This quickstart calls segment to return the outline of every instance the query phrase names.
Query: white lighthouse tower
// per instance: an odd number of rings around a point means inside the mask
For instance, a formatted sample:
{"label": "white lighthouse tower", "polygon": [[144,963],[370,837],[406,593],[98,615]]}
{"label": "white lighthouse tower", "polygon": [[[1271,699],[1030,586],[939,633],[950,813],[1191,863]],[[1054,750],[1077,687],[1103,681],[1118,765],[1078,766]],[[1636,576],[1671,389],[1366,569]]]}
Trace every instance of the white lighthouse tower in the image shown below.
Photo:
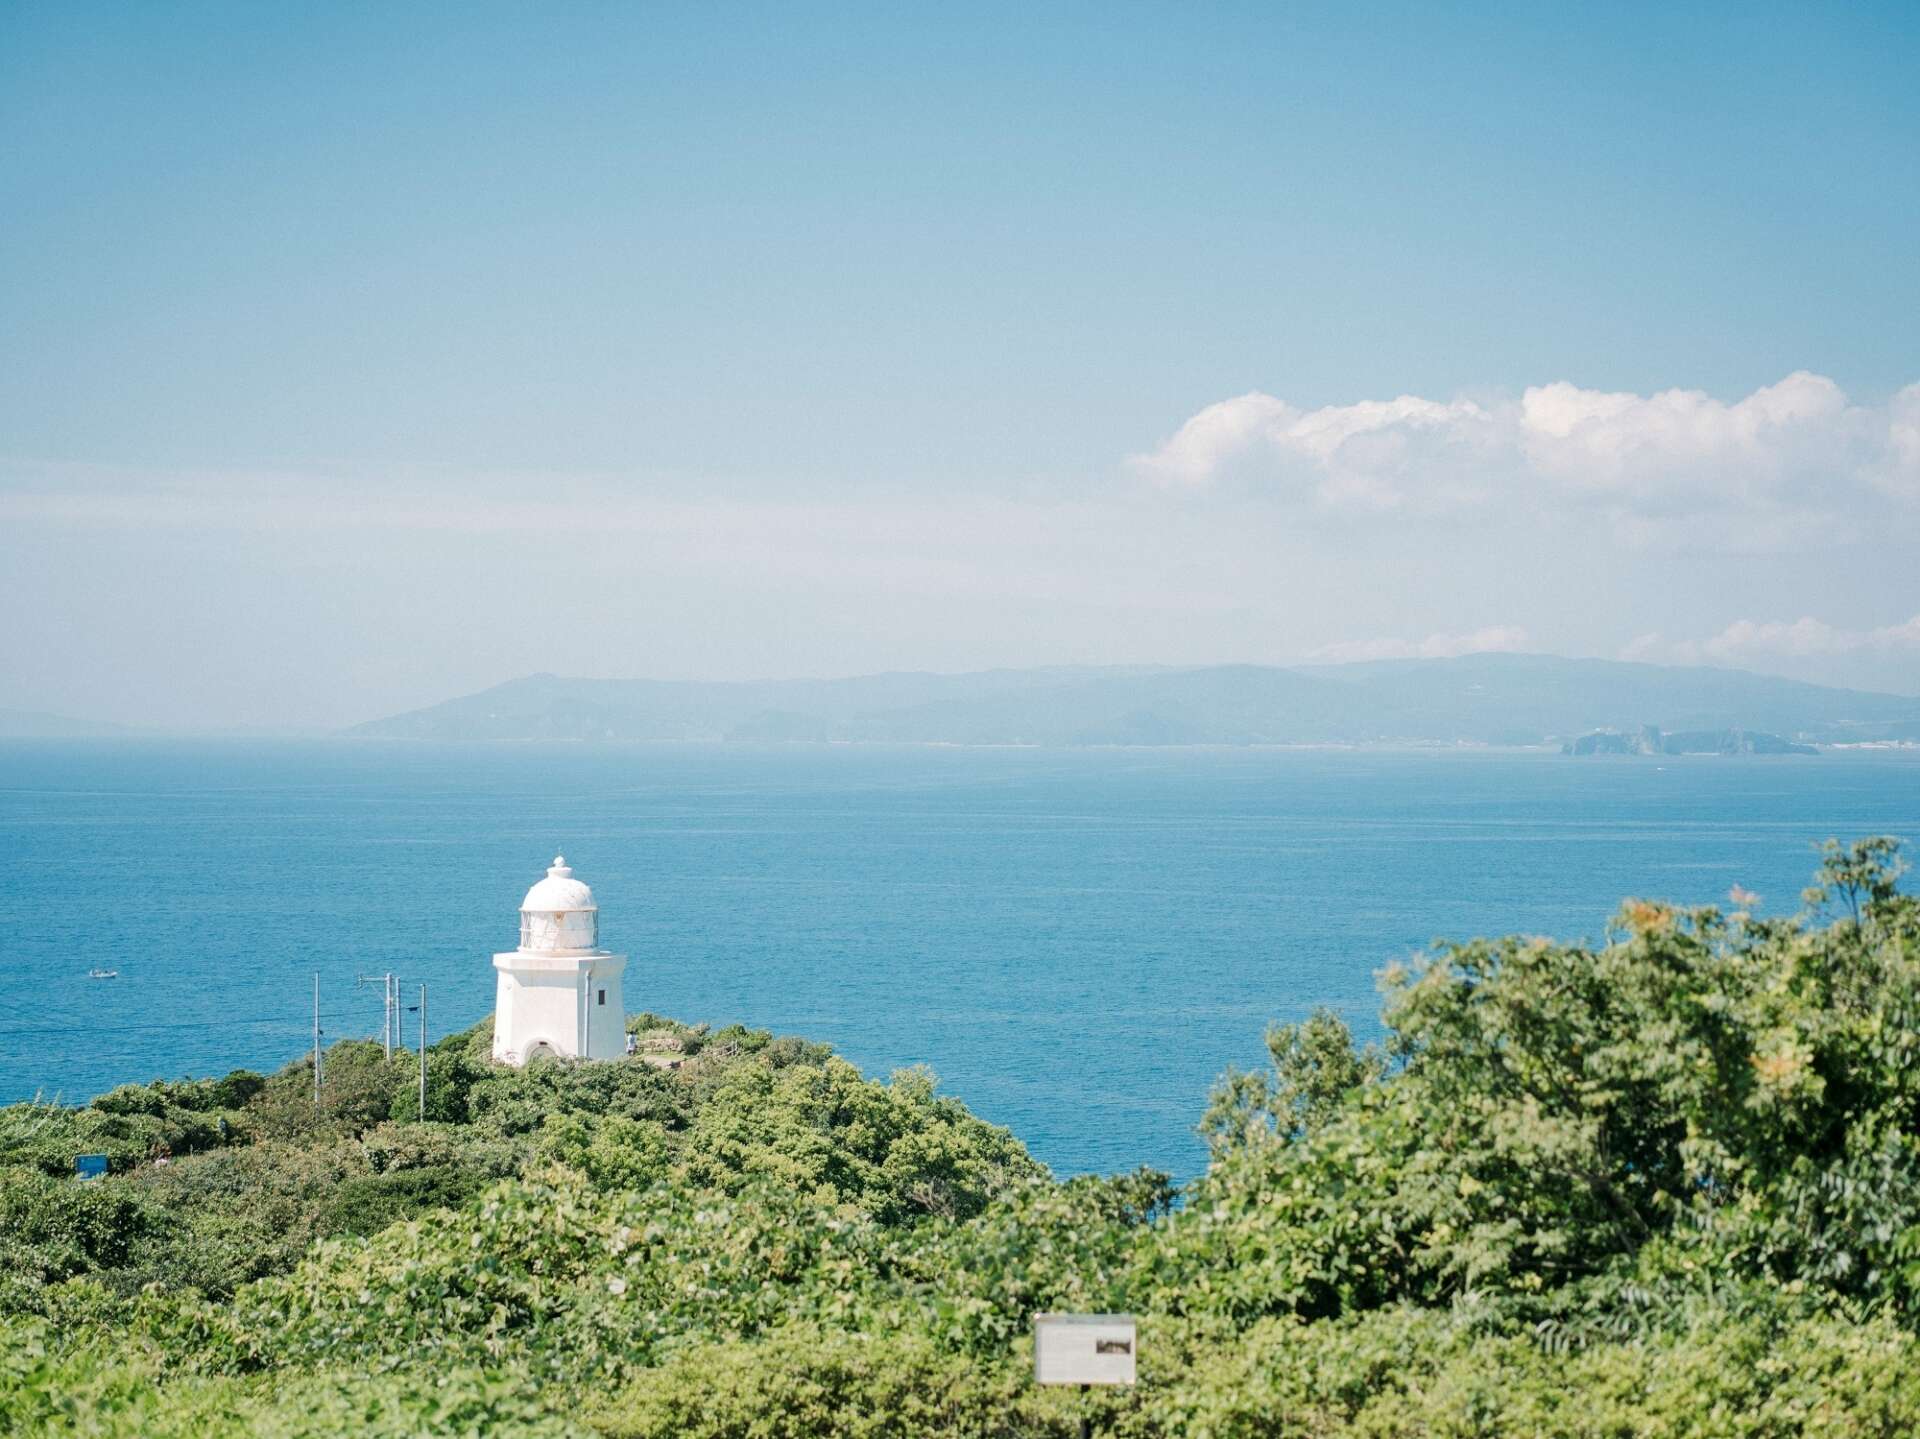
{"label": "white lighthouse tower", "polygon": [[624,1054],[624,1012],[620,981],[627,960],[598,947],[597,910],[590,887],[575,878],[563,857],[556,857],[545,878],[533,885],[520,906],[520,948],[492,958],[497,974],[497,1000],[492,1055],[495,1061],[520,1066],[541,1053],[570,1058],[612,1058]]}

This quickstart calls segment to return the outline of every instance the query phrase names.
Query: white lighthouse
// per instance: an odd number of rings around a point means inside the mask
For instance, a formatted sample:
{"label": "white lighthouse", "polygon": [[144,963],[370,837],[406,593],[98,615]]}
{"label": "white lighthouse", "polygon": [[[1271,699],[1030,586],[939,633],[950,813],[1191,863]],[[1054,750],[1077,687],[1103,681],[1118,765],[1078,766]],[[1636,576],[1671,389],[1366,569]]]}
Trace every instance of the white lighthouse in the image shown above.
{"label": "white lighthouse", "polygon": [[624,1013],[620,980],[627,960],[598,947],[597,910],[590,887],[575,878],[563,857],[556,857],[545,878],[531,886],[520,908],[520,948],[492,958],[497,974],[497,998],[492,1055],[495,1061],[520,1066],[541,1053],[570,1058],[612,1058],[624,1054]]}

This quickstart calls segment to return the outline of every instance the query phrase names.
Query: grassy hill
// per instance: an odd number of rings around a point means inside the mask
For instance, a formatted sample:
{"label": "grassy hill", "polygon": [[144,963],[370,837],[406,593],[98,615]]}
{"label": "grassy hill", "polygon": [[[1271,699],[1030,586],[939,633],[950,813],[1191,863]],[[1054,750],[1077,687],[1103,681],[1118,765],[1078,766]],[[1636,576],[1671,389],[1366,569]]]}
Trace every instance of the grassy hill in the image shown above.
{"label": "grassy hill", "polygon": [[[317,1110],[308,1068],[123,1087],[80,1109],[25,1104],[0,1110],[0,1434],[674,1436],[1072,1435],[1087,1414],[1099,1433],[1130,1436],[1674,1436],[1907,1435],[1920,1428],[1920,904],[1900,890],[1890,841],[1831,849],[1798,920],[1627,901],[1600,949],[1519,937],[1451,945],[1384,979],[1389,1049],[1360,1051],[1330,1014],[1269,1032],[1270,1067],[1224,1077],[1196,1119],[1213,1152],[1209,1172],[1178,1192],[1150,1171],[1061,1182],[916,1070],[875,1083],[819,1046],[736,1028],[713,1032],[638,1015],[648,1059],[494,1069],[485,1025],[432,1047],[424,1115],[410,1064],[363,1042],[334,1046]],[[1127,1391],[1037,1391],[1031,1382],[1030,1319],[1040,1310],[1132,1312],[1140,1318],[1141,1384]],[[67,1176],[73,1153],[107,1152],[114,1173],[88,1184]]]}
{"label": "grassy hill", "polygon": [[414,712],[355,726],[354,736],[443,740],[764,741],[873,741],[982,744],[1547,743],[1598,729],[1655,726],[1668,731],[1754,730],[1819,741],[1920,738],[1920,699],[1829,688],[1737,671],[1502,654],[1288,669],[1245,665],[1192,668],[1060,668],[951,675],[890,674],[838,680],[718,684],[532,676]]}

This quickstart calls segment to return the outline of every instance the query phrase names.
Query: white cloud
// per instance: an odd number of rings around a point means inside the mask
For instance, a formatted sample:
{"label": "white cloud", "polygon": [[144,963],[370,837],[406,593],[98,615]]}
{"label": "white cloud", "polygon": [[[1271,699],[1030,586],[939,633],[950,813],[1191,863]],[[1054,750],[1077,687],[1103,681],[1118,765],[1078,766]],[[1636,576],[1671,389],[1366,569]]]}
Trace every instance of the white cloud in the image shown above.
{"label": "white cloud", "polygon": [[1391,637],[1333,643],[1311,650],[1306,657],[1310,660],[1329,663],[1417,658],[1452,658],[1475,653],[1525,651],[1530,645],[1529,633],[1520,626],[1503,625],[1486,627],[1462,633],[1433,633],[1420,640]]}
{"label": "white cloud", "polygon": [[[193,543],[208,534],[237,550],[253,551],[272,538],[292,542],[303,556],[331,546],[369,552],[381,543],[429,553],[509,555],[524,547],[570,575],[626,575],[637,569],[694,586],[737,587],[743,574],[764,583],[975,601],[1016,599],[1137,611],[1169,603],[1190,614],[1231,614],[1246,607],[1249,575],[1271,557],[1242,535],[1243,557],[1221,553],[1221,525],[1215,517],[1169,517],[1162,507],[1104,498],[1045,500],[962,494],[807,500],[686,498],[603,477],[397,474],[378,478],[69,467],[9,474],[0,465],[0,531],[61,530],[87,534],[128,531]],[[1142,589],[1147,576],[1165,589]]]}
{"label": "white cloud", "polygon": [[1920,383],[1905,387],[1895,395],[1889,405],[1890,428],[1889,441],[1885,462],[1875,477],[1876,483],[1890,494],[1909,500],[1920,500]]}
{"label": "white cloud", "polygon": [[1891,655],[1906,653],[1920,654],[1920,618],[1919,614],[1903,622],[1864,629],[1841,628],[1809,616],[1790,622],[1740,619],[1704,640],[1669,639],[1657,633],[1640,635],[1622,648],[1619,658],[1666,663],[1727,665],[1737,667],[1792,660],[1868,654]]}
{"label": "white cloud", "polygon": [[1920,504],[1920,385],[1908,386],[1883,406],[1854,405],[1832,379],[1798,371],[1733,403],[1681,388],[1646,395],[1588,390],[1564,381],[1528,388],[1516,403],[1442,402],[1411,396],[1303,411],[1261,392],[1226,400],[1199,411],[1156,451],[1132,458],[1134,468],[1171,487],[1200,488],[1238,481],[1333,512],[1466,511],[1497,502],[1594,506],[1611,516],[1626,539],[1656,539],[1682,521],[1690,538],[1720,537],[1762,548],[1783,548],[1808,528],[1846,517],[1844,501],[1883,497]]}
{"label": "white cloud", "polygon": [[1377,510],[1472,503],[1484,497],[1483,473],[1504,463],[1509,436],[1500,419],[1473,401],[1437,402],[1410,396],[1302,411],[1274,397],[1256,392],[1210,405],[1193,416],[1157,452],[1132,458],[1134,467],[1172,486],[1203,487],[1237,474],[1311,494],[1327,506]]}

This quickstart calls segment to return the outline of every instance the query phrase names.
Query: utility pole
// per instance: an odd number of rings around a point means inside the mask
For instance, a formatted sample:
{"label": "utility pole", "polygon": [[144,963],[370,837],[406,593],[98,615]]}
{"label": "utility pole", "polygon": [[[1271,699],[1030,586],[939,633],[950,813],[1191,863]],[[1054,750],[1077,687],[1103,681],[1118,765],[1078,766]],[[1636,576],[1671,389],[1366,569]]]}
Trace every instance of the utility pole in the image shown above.
{"label": "utility pole", "polygon": [[398,991],[398,981],[390,972],[382,976],[360,975],[356,977],[356,984],[371,984],[377,980],[383,984],[383,1046],[386,1059],[391,1061],[396,1041],[397,1024],[396,1019]]}
{"label": "utility pole", "polygon": [[313,1039],[314,1109],[319,1110],[321,1098],[322,1066],[320,1012],[320,977],[317,971],[314,978],[312,1035]]}
{"label": "utility pole", "polygon": [[419,1021],[419,1120],[425,1121],[426,1086],[426,986],[423,982],[420,988]]}

